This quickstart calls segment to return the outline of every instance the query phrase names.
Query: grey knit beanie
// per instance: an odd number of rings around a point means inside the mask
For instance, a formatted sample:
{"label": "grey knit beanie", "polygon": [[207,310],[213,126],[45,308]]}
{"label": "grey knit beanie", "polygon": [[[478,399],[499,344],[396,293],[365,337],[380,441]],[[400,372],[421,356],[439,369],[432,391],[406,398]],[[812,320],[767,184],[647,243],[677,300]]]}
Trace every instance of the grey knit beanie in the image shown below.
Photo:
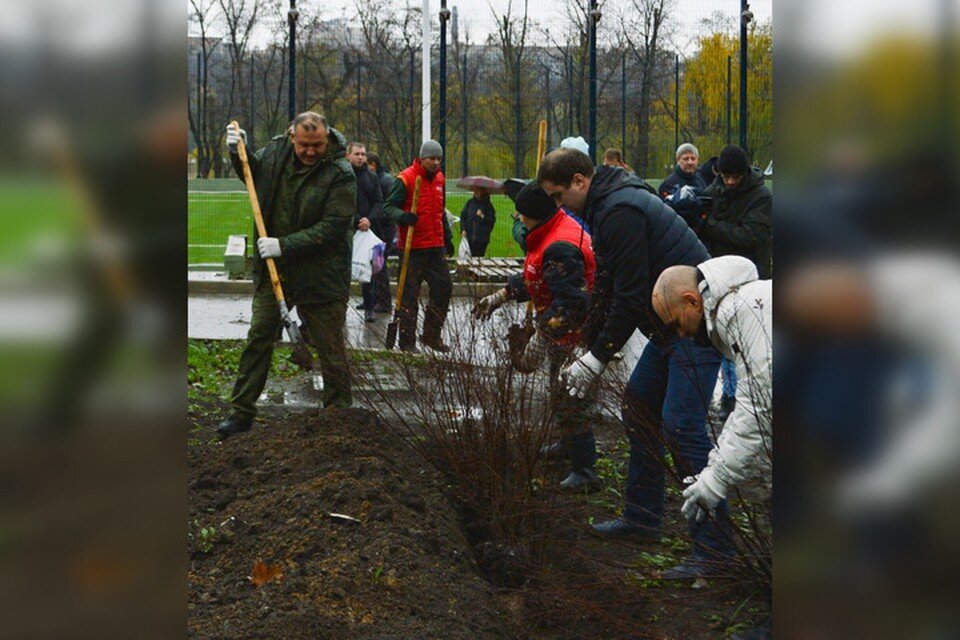
{"label": "grey knit beanie", "polygon": [[440,144],[434,140],[427,140],[422,143],[418,158],[443,158],[443,150]]}

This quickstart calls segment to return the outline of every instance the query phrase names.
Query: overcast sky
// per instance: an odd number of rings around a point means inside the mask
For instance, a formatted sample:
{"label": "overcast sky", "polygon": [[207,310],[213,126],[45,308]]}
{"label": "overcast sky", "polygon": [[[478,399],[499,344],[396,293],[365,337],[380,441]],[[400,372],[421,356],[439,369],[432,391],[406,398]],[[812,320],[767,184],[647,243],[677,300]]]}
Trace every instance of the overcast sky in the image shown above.
{"label": "overcast sky", "polygon": [[[735,20],[740,10],[740,0],[673,0],[671,14],[678,25],[676,45],[686,52],[693,52],[696,38],[702,31],[701,20],[721,11]],[[503,14],[511,4],[515,15],[522,13],[523,0],[448,0],[448,8],[457,7],[462,40],[465,27],[469,32],[471,43],[482,43],[496,28],[494,13]],[[561,0],[528,0],[529,13],[540,26],[551,29],[553,33],[561,32],[566,21],[566,5],[574,6]],[[312,13],[315,7],[323,6],[323,17],[353,16],[356,12],[355,0],[298,0],[298,6]],[[604,7],[604,17],[600,21],[601,38],[614,29],[613,14],[630,4],[631,0],[606,0],[600,4]],[[770,21],[772,0],[751,0],[750,7],[759,22]],[[418,7],[422,6],[422,0],[375,0],[399,8],[412,5]],[[436,16],[440,7],[440,0],[430,0],[431,13]],[[267,36],[264,29],[256,40],[257,44],[265,44]],[[285,14],[277,20],[285,21]]]}

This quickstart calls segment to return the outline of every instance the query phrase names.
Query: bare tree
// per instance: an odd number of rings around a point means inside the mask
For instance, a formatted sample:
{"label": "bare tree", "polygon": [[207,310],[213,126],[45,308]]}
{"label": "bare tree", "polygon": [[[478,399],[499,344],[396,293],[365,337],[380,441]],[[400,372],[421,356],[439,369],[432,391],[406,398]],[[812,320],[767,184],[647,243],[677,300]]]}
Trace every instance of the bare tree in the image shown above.
{"label": "bare tree", "polygon": [[635,111],[638,130],[638,143],[635,169],[642,175],[648,175],[650,159],[650,126],[654,86],[657,81],[658,59],[661,53],[661,45],[673,5],[671,0],[631,0],[631,4],[621,17],[622,35],[639,66],[640,82],[639,99]]}
{"label": "bare tree", "polygon": [[249,114],[249,106],[251,87],[244,91],[244,63],[251,34],[257,26],[261,15],[267,10],[279,11],[279,4],[277,0],[218,0],[225,27],[227,48],[231,62],[227,106],[228,118],[236,117],[236,113]]}
{"label": "bare tree", "polygon": [[[513,5],[512,0],[508,4],[506,12],[502,15],[493,14],[497,21],[497,32],[489,37],[490,43],[498,46],[501,54],[502,74],[496,79],[497,95],[509,97],[503,100],[506,109],[513,113],[512,131],[508,128],[498,126],[500,122],[495,122],[490,137],[512,146],[514,158],[514,176],[524,176],[523,161],[534,137],[530,134],[536,121],[529,106],[529,100],[524,100],[525,94],[523,87],[536,86],[530,80],[529,76],[533,70],[531,65],[524,65],[528,34],[531,23],[528,14],[528,0],[523,0],[523,12],[521,16],[513,16]],[[528,82],[524,84],[524,76],[528,76]]]}
{"label": "bare tree", "polygon": [[[270,45],[259,51],[253,51],[252,55],[255,72],[255,81],[259,88],[260,99],[255,102],[257,117],[265,134],[265,138],[284,129],[287,117],[284,101],[287,77],[286,65],[288,57],[289,33],[286,22],[278,20],[274,27]],[[257,92],[251,89],[251,98]]]}
{"label": "bare tree", "polygon": [[411,147],[415,146],[418,106],[414,99],[417,75],[410,73],[415,70],[415,54],[420,45],[419,24],[420,10],[399,12],[380,3],[367,3],[360,0],[357,5],[367,63],[365,67],[366,86],[365,101],[375,117],[368,118],[364,126],[371,140],[377,140],[377,151],[387,164],[402,168],[409,160]]}
{"label": "bare tree", "polygon": [[208,176],[211,169],[217,156],[217,146],[216,123],[210,112],[212,99],[209,82],[209,69],[212,53],[219,43],[219,38],[210,38],[209,27],[214,17],[212,11],[215,4],[214,0],[190,0],[191,11],[189,17],[190,23],[194,25],[198,34],[196,48],[200,55],[196,71],[198,75],[197,90],[193,109],[188,108],[188,120],[191,132],[197,145],[198,165],[198,178],[204,178]]}

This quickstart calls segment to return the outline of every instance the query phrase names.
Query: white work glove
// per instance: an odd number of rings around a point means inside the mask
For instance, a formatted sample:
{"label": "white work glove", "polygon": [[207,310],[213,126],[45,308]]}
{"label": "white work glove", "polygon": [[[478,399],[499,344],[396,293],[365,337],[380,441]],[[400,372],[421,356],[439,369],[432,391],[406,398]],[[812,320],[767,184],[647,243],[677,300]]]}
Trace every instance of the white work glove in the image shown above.
{"label": "white work glove", "polygon": [[261,258],[276,258],[281,256],[281,250],[279,238],[269,237],[262,237],[257,240],[257,246]]}
{"label": "white work glove", "polygon": [[606,365],[597,359],[591,352],[587,350],[587,353],[561,371],[561,380],[569,389],[570,397],[584,398],[590,385],[603,373]]}
{"label": "white work glove", "polygon": [[687,185],[681,187],[677,200],[679,201],[696,198],[697,197],[696,192],[694,187]]}
{"label": "white work glove", "polygon": [[239,129],[239,131],[232,126],[228,125],[227,128],[226,139],[226,143],[230,152],[236,153],[239,140],[242,138],[245,145],[247,140],[246,133],[244,129]]}
{"label": "white work glove", "polygon": [[504,304],[510,298],[505,287],[479,300],[474,307],[472,312],[475,319],[485,320],[489,318],[495,310]]}
{"label": "white work glove", "polygon": [[695,478],[691,477],[685,478],[684,482],[693,481],[683,492],[684,502],[681,508],[681,514],[690,521],[701,522],[709,515],[713,515],[719,502],[725,498],[726,490],[725,486],[716,479],[711,467],[707,467]]}

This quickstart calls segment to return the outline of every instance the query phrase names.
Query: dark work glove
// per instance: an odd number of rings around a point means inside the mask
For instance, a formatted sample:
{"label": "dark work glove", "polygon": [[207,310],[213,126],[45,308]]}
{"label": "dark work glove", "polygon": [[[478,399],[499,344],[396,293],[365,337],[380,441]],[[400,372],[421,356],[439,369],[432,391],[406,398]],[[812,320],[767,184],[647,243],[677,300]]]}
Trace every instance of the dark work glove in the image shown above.
{"label": "dark work glove", "polygon": [[535,328],[531,326],[521,325],[514,323],[508,327],[507,338],[510,360],[515,369],[522,371],[525,370],[522,364],[524,352],[529,341],[535,332]]}
{"label": "dark work glove", "polygon": [[400,217],[399,224],[406,226],[416,226],[418,219],[418,215],[408,212],[404,212],[402,216]]}

